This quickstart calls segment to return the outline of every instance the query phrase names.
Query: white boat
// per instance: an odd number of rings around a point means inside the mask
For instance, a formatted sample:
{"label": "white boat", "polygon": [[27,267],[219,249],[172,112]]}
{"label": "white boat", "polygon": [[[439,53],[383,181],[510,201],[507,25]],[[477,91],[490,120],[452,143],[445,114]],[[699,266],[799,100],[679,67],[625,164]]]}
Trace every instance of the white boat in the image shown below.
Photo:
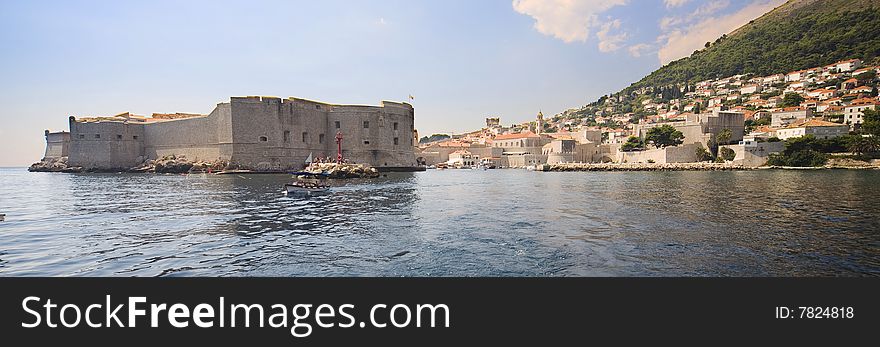
{"label": "white boat", "polygon": [[306,172],[298,172],[293,174],[297,180],[292,183],[288,183],[284,185],[284,191],[288,194],[308,194],[323,193],[329,191],[330,186],[324,183],[327,177],[327,174],[318,174]]}
{"label": "white boat", "polygon": [[329,186],[317,185],[311,186],[307,184],[302,184],[302,182],[291,183],[285,184],[284,188],[287,194],[308,194],[321,193],[329,191]]}

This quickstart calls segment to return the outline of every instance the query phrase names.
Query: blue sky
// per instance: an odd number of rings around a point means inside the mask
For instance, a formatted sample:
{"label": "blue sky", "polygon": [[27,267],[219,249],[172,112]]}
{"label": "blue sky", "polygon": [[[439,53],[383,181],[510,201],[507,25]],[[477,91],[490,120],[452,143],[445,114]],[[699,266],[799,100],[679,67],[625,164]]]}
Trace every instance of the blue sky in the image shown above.
{"label": "blue sky", "polygon": [[129,111],[146,115],[156,112],[183,112],[206,113],[231,96],[256,95],[293,96],[338,103],[376,104],[381,100],[405,101],[410,94],[415,97],[416,125],[421,134],[479,129],[488,115],[501,116],[504,124],[529,120],[540,110],[549,115],[590,102],[601,95],[621,89],[669,61],[678,58],[784,2],[780,0],[540,0],[454,1],[0,1],[0,153],[0,166],[21,166],[39,160],[44,149],[43,130],[67,130],[67,116],[108,115]]}

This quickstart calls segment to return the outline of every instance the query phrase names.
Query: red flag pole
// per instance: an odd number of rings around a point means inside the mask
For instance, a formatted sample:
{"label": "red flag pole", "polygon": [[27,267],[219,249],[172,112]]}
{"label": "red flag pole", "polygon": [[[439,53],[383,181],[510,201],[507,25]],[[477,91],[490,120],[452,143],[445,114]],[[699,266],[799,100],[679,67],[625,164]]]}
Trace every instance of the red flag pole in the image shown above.
{"label": "red flag pole", "polygon": [[338,149],[337,152],[337,163],[340,164],[343,162],[343,158],[341,150],[341,145],[343,137],[343,136],[341,131],[337,132],[336,137],[335,137]]}

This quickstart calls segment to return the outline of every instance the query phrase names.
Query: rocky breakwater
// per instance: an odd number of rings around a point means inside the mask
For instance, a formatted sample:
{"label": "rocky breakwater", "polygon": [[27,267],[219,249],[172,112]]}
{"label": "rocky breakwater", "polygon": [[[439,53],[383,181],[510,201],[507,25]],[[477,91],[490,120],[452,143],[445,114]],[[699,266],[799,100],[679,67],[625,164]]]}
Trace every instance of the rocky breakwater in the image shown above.
{"label": "rocky breakwater", "polygon": [[577,171],[720,171],[751,170],[755,168],[738,164],[726,163],[718,163],[701,162],[697,163],[668,163],[664,164],[652,163],[573,163],[545,164],[537,166],[536,171],[552,172]]}
{"label": "rocky breakwater", "polygon": [[33,172],[82,172],[84,168],[78,167],[72,167],[68,166],[68,157],[60,157],[58,158],[44,158],[39,162],[32,164],[28,169],[28,171]]}
{"label": "rocky breakwater", "polygon": [[375,168],[359,164],[337,163],[313,163],[307,167],[304,171],[317,174],[323,173],[328,175],[329,178],[341,179],[354,178],[374,178],[379,176],[379,172]]}
{"label": "rocky breakwater", "polygon": [[850,158],[830,158],[824,167],[824,168],[835,169],[880,169],[880,159],[876,159],[858,160]]}
{"label": "rocky breakwater", "polygon": [[129,172],[152,173],[189,173],[218,172],[237,168],[225,161],[220,160],[211,162],[199,161],[190,161],[184,156],[176,156],[172,155],[153,160],[149,160],[138,166],[129,170]]}

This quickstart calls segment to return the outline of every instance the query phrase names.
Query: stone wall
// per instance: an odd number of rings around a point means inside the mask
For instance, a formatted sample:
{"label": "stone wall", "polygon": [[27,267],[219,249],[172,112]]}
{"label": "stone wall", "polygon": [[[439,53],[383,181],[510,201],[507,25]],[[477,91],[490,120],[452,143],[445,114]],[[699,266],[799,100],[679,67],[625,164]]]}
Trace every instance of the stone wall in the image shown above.
{"label": "stone wall", "polygon": [[152,123],[144,125],[144,154],[147,159],[156,159],[171,155],[178,156],[183,156],[192,161],[202,161],[231,160],[232,146],[230,127],[231,119],[228,102],[217,106],[208,116],[187,118]]}
{"label": "stone wall", "polygon": [[45,136],[47,144],[46,150],[44,154],[43,160],[50,159],[57,159],[63,157],[67,157],[69,153],[70,136],[69,132],[55,132],[53,133],[48,130],[45,131]]}
{"label": "stone wall", "polygon": [[155,159],[170,155],[183,156],[192,161],[229,161],[244,168],[263,170],[302,169],[307,157],[336,157],[336,132],[343,134],[342,151],[346,161],[382,168],[416,168],[417,164],[413,151],[414,111],[410,104],[384,101],[378,106],[336,105],[295,98],[283,99],[272,97],[231,97],[229,103],[221,103],[208,115],[169,120],[153,121],[104,119],[97,121],[79,121],[70,117],[70,164],[88,169],[113,169],[134,167],[149,159]]}
{"label": "stone wall", "polygon": [[74,117],[70,117],[70,130],[69,165],[92,169],[127,169],[140,164],[144,159],[143,145],[144,133],[144,125],[139,123],[132,123],[117,121],[83,122],[77,122]]}
{"label": "stone wall", "polygon": [[342,153],[347,161],[378,167],[417,167],[413,147],[413,108],[407,104],[383,101],[381,106],[335,105],[300,99],[284,99],[265,97],[231,98],[233,154],[232,161],[247,167],[262,169],[273,169],[302,168],[308,156],[336,158],[336,132],[342,132]]}
{"label": "stone wall", "polygon": [[719,146],[732,149],[736,154],[733,163],[738,165],[742,165],[748,167],[754,167],[765,166],[770,154],[780,152],[784,150],[784,142],[760,142],[747,146],[742,144],[738,145]]}
{"label": "stone wall", "polygon": [[618,153],[617,163],[655,163],[659,164],[678,163],[688,163],[697,161],[696,154],[696,148],[700,145],[692,143],[678,146],[668,147],[660,149],[652,149],[641,151],[624,152],[622,151]]}

